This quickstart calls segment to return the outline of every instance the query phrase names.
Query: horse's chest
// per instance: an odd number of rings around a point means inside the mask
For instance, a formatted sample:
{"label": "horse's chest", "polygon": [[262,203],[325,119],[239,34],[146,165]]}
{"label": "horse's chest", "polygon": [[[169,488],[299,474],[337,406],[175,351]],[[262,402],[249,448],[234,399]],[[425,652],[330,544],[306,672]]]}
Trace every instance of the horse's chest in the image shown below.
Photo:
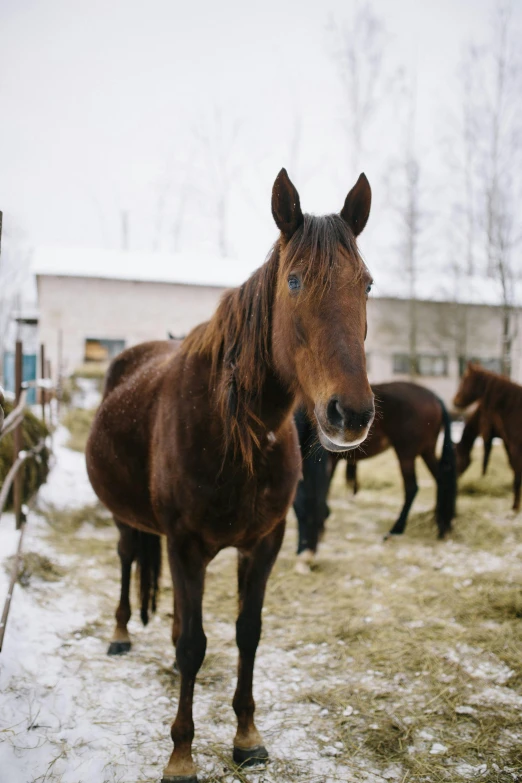
{"label": "horse's chest", "polygon": [[182,524],[194,529],[205,530],[205,536],[218,549],[224,546],[250,547],[284,518],[293,500],[299,475],[300,463],[298,457],[286,454],[285,459],[269,458],[263,461],[252,474],[242,473],[231,478],[185,484],[182,493],[184,497],[181,510]]}

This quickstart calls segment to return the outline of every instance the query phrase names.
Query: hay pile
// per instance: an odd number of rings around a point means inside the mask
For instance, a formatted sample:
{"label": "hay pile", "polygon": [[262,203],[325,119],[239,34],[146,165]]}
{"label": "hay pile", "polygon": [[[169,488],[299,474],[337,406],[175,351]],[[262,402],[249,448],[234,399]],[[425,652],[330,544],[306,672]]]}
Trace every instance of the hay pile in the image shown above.
{"label": "hay pile", "polygon": [[90,409],[70,408],[64,416],[62,420],[63,425],[69,430],[70,436],[66,444],[68,448],[81,452],[84,452],[92,424],[97,409]]}
{"label": "hay pile", "polygon": [[[23,489],[22,494],[23,502],[27,502],[45,481],[49,470],[49,450],[45,448],[39,453],[39,459],[29,459],[22,468],[22,483]],[[29,449],[38,444],[42,437],[46,437],[49,433],[47,428],[31,411],[26,411],[22,428],[22,449]],[[0,487],[1,487],[14,460],[13,441],[14,433],[10,433],[0,441]],[[13,409],[13,403],[6,401],[4,407],[6,418]],[[11,490],[9,494],[6,509],[12,508],[13,499]]]}

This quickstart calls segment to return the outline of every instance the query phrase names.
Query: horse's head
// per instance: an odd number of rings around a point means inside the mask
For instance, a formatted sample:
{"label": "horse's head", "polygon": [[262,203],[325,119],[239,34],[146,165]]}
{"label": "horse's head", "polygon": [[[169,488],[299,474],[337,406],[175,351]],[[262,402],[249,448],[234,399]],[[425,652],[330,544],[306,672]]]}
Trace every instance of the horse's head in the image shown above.
{"label": "horse's head", "polygon": [[319,437],[324,447],[333,451],[343,451],[354,447],[365,439],[374,416],[373,395],[367,378],[364,345],[366,333],[366,303],[372,279],[357,250],[355,237],[364,229],[370,211],[371,189],[363,173],[348,195],[340,215],[317,217],[302,213],[298,194],[283,168],[273,185],[272,212],[280,232],[277,288],[273,309],[273,355],[277,371],[283,379],[314,411],[318,426]]}
{"label": "horse's head", "polygon": [[469,362],[462,377],[457,391],[453,401],[454,406],[458,408],[466,408],[474,402],[481,396],[483,391],[482,387],[479,367]]}

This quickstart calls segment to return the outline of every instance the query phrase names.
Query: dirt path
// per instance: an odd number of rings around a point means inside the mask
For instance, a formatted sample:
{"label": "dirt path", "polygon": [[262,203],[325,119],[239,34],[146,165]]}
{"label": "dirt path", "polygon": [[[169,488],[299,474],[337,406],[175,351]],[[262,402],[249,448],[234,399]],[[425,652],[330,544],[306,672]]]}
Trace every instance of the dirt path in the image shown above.
{"label": "dirt path", "polygon": [[[431,511],[434,494],[432,482],[425,472],[405,538],[383,545],[382,537],[399,510],[401,493],[394,455],[387,454],[362,466],[360,494],[353,501],[338,474],[331,500],[332,514],[316,571],[304,577],[294,574],[295,527],[292,517],[282,552],[269,584],[255,686],[258,724],[273,759],[266,769],[239,775],[230,764],[234,719],[231,703],[235,682],[235,552],[226,550],[210,565],[205,602],[205,625],[209,651],[196,688],[195,709],[196,732],[195,749],[201,783],[250,780],[262,783],[357,781],[452,781],[522,781],[522,676],[521,521],[510,516],[509,477],[501,449],[494,448],[492,477],[479,483],[476,463],[463,485],[455,536],[445,543],[436,543]],[[0,783],[59,781],[63,783],[139,783],[159,780],[170,751],[169,726],[175,712],[177,688],[170,637],[172,594],[166,574],[158,614],[145,629],[134,616],[129,627],[135,644],[130,654],[119,659],[106,656],[119,584],[115,529],[97,506],[86,481],[82,455],[59,446],[57,464],[27,527],[25,586],[17,586],[4,650],[0,658]],[[6,554],[11,537],[5,532],[0,540]]]}

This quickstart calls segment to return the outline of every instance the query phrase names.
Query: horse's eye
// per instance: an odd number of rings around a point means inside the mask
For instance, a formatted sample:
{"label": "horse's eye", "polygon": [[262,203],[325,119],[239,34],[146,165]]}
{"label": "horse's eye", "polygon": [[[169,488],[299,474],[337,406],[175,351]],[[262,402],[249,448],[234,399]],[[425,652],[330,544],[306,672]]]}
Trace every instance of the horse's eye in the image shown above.
{"label": "horse's eye", "polygon": [[296,291],[300,289],[301,287],[301,283],[299,279],[296,275],[290,275],[288,278],[288,286],[290,291]]}
{"label": "horse's eye", "polygon": [[372,289],[372,284],[369,284],[366,288],[366,295],[369,295]]}

